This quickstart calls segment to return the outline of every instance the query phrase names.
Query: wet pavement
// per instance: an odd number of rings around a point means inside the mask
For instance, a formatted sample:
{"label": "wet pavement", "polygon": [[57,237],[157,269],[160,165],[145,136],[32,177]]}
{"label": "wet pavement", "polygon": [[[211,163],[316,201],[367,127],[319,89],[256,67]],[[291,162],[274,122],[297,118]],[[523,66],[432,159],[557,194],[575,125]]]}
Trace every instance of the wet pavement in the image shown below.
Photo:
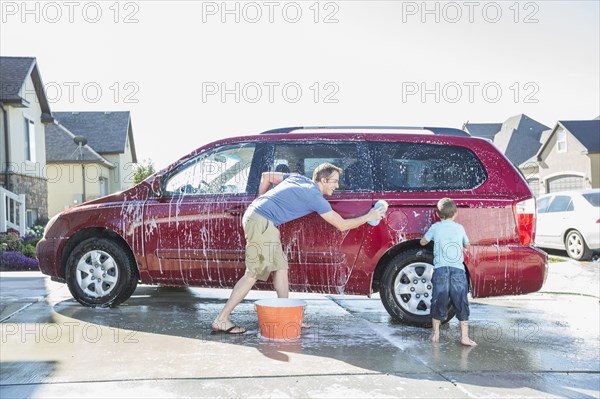
{"label": "wet pavement", "polygon": [[253,302],[258,299],[274,297],[274,293],[253,291],[232,315],[236,322],[250,329],[249,333],[234,336],[210,333],[209,325],[226,300],[230,290],[140,286],[129,301],[115,309],[92,309],[83,307],[73,300],[66,287],[34,272],[0,273],[0,313],[1,329],[0,397],[239,397],[520,397],[600,397],[600,360],[599,263],[569,261],[550,264],[550,274],[541,292],[522,296],[471,300],[471,336],[479,345],[472,349],[458,344],[458,324],[455,319],[442,328],[441,342],[435,346],[430,343],[428,329],[393,324],[378,298],[301,294],[290,295],[307,301],[305,320],[313,325],[296,340],[281,342],[260,338]]}

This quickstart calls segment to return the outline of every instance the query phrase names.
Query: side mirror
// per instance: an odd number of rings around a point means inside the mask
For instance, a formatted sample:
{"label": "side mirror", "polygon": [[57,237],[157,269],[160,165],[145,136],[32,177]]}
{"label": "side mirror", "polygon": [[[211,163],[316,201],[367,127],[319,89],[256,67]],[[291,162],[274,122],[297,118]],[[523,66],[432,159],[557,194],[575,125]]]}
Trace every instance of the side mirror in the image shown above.
{"label": "side mirror", "polygon": [[157,174],[152,181],[151,185],[151,189],[153,193],[157,196],[161,196],[162,192],[161,189],[161,185],[162,175],[159,175]]}

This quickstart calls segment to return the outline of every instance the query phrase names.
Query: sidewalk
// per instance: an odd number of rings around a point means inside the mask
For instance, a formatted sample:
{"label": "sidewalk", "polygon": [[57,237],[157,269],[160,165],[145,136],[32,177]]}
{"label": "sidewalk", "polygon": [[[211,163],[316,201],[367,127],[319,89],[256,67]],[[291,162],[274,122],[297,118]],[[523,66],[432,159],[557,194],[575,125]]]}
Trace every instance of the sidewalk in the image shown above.
{"label": "sidewalk", "polygon": [[480,345],[474,348],[462,347],[457,341],[458,323],[454,320],[442,329],[442,342],[436,346],[428,341],[428,330],[392,323],[379,300],[364,297],[292,294],[308,302],[306,318],[314,327],[304,331],[300,339],[287,342],[276,342],[259,338],[253,302],[257,299],[274,296],[272,292],[253,291],[234,313],[235,321],[250,329],[243,336],[210,335],[209,324],[227,299],[229,290],[140,286],[130,300],[115,309],[93,309],[82,307],[71,298],[66,286],[52,282],[37,272],[0,273],[1,324],[0,379],[0,397],[4,399],[16,397],[223,397],[342,397],[346,398],[383,397],[471,398],[476,397],[565,397],[598,398],[600,389],[598,300],[589,296],[572,295],[567,292],[594,294],[591,285],[598,287],[598,273],[591,268],[565,262],[551,265],[548,280],[542,291],[561,294],[540,293],[514,297],[489,298],[471,301],[471,333]]}

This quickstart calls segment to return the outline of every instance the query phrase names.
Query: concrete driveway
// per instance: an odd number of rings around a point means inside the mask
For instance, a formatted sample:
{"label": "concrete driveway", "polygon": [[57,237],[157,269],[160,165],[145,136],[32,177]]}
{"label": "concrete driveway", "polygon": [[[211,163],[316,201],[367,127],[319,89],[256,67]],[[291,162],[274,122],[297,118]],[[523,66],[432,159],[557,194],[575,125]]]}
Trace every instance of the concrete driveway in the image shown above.
{"label": "concrete driveway", "polygon": [[270,292],[253,292],[234,312],[234,321],[251,329],[242,336],[210,335],[209,324],[226,300],[230,290],[187,289],[141,286],[125,304],[113,309],[88,309],[75,302],[64,285],[52,282],[37,272],[0,273],[1,320],[0,393],[1,398],[30,397],[353,397],[565,397],[598,398],[600,390],[599,263],[568,262],[550,264],[550,275],[541,293],[523,296],[472,300],[471,313],[472,337],[480,344],[473,349],[459,345],[456,319],[443,329],[442,342],[436,346],[429,343],[429,330],[393,324],[378,298],[292,294],[307,301],[306,320],[314,325],[296,341],[276,342],[259,338],[253,300],[275,296]]}

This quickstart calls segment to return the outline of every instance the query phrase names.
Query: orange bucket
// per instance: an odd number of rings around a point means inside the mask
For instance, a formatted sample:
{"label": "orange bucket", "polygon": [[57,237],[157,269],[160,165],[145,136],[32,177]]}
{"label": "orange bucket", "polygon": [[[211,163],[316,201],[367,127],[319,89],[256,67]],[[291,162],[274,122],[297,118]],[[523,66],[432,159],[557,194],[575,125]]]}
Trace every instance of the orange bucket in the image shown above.
{"label": "orange bucket", "polygon": [[290,340],[299,338],[301,333],[301,327],[303,319],[306,302],[302,300],[283,298],[278,298],[274,299],[265,299],[254,302],[258,316],[258,321],[261,337],[276,340]]}

